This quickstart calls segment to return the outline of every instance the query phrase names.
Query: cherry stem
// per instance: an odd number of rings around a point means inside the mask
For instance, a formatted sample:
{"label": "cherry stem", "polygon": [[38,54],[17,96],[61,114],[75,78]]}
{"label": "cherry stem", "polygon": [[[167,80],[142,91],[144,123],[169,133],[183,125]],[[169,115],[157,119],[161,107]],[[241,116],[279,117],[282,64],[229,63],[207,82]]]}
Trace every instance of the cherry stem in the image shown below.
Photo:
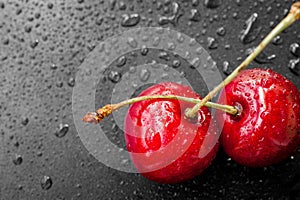
{"label": "cherry stem", "polygon": [[250,55],[224,80],[210,92],[198,103],[192,108],[188,108],[185,113],[186,117],[190,118],[194,118],[196,115],[198,110],[203,106],[210,100],[224,87],[228,84],[245,68],[255,59],[272,40],[295,21],[300,19],[300,1],[295,3],[291,6],[289,14],[266,36]]}
{"label": "cherry stem", "polygon": [[[99,123],[104,118],[109,115],[114,111],[124,106],[139,102],[141,101],[157,99],[169,99],[167,100],[174,99],[184,101],[190,103],[197,104],[201,102],[201,100],[199,99],[192,98],[180,96],[172,95],[153,95],[149,96],[142,96],[126,100],[116,104],[109,104],[99,109],[95,112],[89,112],[83,117],[83,121],[87,122],[88,123]],[[221,110],[233,115],[237,115],[238,111],[235,107],[226,105],[219,104],[211,102],[207,102],[206,101],[205,106],[212,108]]]}

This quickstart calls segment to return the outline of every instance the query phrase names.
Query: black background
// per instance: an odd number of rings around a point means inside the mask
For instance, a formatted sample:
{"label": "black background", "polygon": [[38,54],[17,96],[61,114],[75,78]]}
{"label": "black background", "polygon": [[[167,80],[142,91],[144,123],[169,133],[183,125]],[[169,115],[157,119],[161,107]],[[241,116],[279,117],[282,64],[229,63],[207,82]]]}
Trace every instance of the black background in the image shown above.
{"label": "black background", "polygon": [[[85,58],[99,42],[129,28],[121,25],[122,14],[139,13],[142,19],[133,27],[154,26],[169,27],[195,38],[208,50],[222,72],[223,61],[230,62],[229,71],[239,64],[246,55],[245,49],[255,46],[286,14],[293,1],[272,0],[244,1],[240,0],[220,1],[216,8],[207,8],[202,1],[178,1],[182,15],[176,24],[168,23],[160,26],[158,19],[160,15],[168,16],[172,15],[172,1],[144,0],[105,1],[101,0],[64,0],[42,1],[38,0],[8,1],[1,0],[0,5],[0,109],[1,129],[0,138],[0,199],[7,199],[300,199],[300,156],[299,152],[291,158],[280,164],[266,168],[252,169],[238,165],[232,161],[221,151],[211,166],[201,175],[190,181],[174,185],[162,185],[148,181],[138,174],[128,174],[107,167],[99,162],[89,154],[81,142],[76,131],[72,116],[72,92],[76,71]],[[299,21],[282,33],[279,41],[269,45],[264,52],[263,63],[253,62],[251,67],[267,67],[282,74],[300,88],[300,78],[288,69],[289,60],[297,58],[288,51],[290,45],[300,40]],[[255,39],[245,45],[238,39],[246,21],[254,12],[258,14],[252,33],[256,36],[255,30],[262,28]],[[63,138],[56,137],[55,133],[61,123],[69,125],[69,130]],[[113,131],[107,134],[113,142],[122,144],[122,133],[117,134]],[[42,189],[41,182],[44,176],[49,176],[53,183],[49,189]],[[150,58],[171,65],[173,58],[169,60],[162,59],[154,53],[149,52]],[[201,19],[194,21],[190,19],[191,9],[197,9]],[[214,49],[209,48],[207,37],[213,37],[218,41]],[[227,32],[221,37],[216,30],[223,26]],[[16,155],[21,155],[22,161],[19,165],[14,162]],[[179,69],[185,70],[190,67],[183,61]],[[273,54],[277,56],[272,59],[265,59]],[[125,64],[138,64],[133,61]]]}

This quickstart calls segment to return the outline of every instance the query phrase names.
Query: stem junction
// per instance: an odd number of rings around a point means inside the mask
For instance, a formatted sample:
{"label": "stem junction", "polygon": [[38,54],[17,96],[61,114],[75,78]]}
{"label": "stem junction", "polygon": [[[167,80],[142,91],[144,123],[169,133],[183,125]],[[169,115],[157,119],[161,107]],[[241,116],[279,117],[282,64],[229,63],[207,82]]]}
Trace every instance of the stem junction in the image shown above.
{"label": "stem junction", "polygon": [[295,21],[300,19],[300,1],[295,3],[291,6],[289,14],[266,36],[250,55],[223,81],[210,92],[198,103],[192,108],[186,110],[185,114],[187,118],[192,118],[196,116],[198,110],[203,106],[210,100],[224,87],[228,84],[245,68],[255,59],[272,40]]}

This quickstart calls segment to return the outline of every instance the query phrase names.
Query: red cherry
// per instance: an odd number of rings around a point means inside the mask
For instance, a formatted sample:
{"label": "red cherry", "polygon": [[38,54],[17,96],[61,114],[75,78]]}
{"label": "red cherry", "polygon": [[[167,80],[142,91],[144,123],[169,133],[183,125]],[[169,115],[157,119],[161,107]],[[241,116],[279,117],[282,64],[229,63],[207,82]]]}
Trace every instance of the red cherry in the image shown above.
{"label": "red cherry", "polygon": [[[156,99],[154,100],[148,100],[135,103],[130,107],[126,117],[124,130],[127,149],[130,153],[131,158],[137,169],[142,175],[151,180],[162,183],[176,183],[188,180],[200,174],[204,169],[208,167],[214,158],[218,149],[218,135],[209,110],[205,106],[198,112],[198,116],[195,120],[186,119],[184,116],[185,109],[194,106],[193,104],[177,100],[162,100]],[[174,83],[167,82],[157,84],[143,91],[139,96],[154,95],[175,95],[196,98],[201,98],[188,86],[184,86]]]}
{"label": "red cherry", "polygon": [[240,106],[242,109],[240,116],[232,116],[220,111],[216,111],[217,121],[224,122],[224,125],[220,139],[225,152],[235,161],[243,165],[253,167],[261,167],[271,165],[279,162],[290,156],[296,151],[300,144],[300,94],[296,87],[288,80],[281,75],[269,69],[251,69],[242,71],[237,77],[224,88],[219,97],[219,103],[235,106]]}

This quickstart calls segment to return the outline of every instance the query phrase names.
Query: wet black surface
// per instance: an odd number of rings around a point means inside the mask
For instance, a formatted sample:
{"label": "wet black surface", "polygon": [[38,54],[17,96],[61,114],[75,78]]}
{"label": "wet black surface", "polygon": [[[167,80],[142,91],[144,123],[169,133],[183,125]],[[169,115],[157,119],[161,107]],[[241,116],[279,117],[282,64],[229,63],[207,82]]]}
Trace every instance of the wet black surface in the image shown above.
{"label": "wet black surface", "polygon": [[[188,182],[174,185],[162,185],[148,181],[138,174],[125,173],[108,167],[96,160],[84,147],[74,125],[72,109],[72,90],[76,84],[75,76],[79,67],[98,43],[109,37],[134,27],[156,26],[169,27],[194,38],[207,49],[224,77],[248,55],[246,50],[255,46],[286,14],[293,0],[226,1],[222,0],[206,1],[184,1],[134,0],[120,1],[110,0],[44,1],[36,0],[10,1],[0,0],[0,117],[1,121],[0,130],[0,199],[300,199],[300,152],[278,165],[260,169],[252,169],[238,165],[232,161],[221,151],[214,162],[203,174]],[[109,93],[106,98],[100,99],[101,88],[107,92],[122,76],[130,67],[146,62],[155,62],[167,64],[175,69],[192,84],[198,93],[205,94],[206,88],[200,87],[201,82],[191,66],[182,58],[177,57],[171,53],[142,48],[141,52],[126,55],[126,61],[116,58],[112,65],[108,67],[103,76],[107,83],[98,85],[97,107],[109,102]],[[290,79],[300,89],[299,69],[300,61],[290,67],[290,60],[299,60],[295,43],[300,43],[299,21],[279,36],[252,65],[252,67],[268,67]],[[120,147],[124,146],[121,130],[108,119],[105,128],[108,138]],[[144,71],[141,77],[147,80],[148,73]]]}

